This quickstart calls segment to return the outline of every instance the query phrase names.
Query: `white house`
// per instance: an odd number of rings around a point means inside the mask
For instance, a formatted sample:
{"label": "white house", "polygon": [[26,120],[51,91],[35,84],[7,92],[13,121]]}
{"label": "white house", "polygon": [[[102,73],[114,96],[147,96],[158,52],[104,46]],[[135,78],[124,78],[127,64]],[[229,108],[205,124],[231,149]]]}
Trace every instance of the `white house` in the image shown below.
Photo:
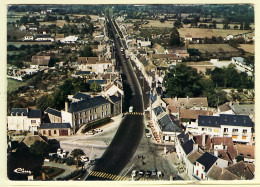
{"label": "white house", "polygon": [[54,40],[51,36],[50,34],[40,34],[35,36],[35,41],[54,41]]}
{"label": "white house", "polygon": [[62,39],[60,39],[60,42],[63,43],[75,43],[77,41],[78,37],[74,36],[70,36],[66,37]]}
{"label": "white house", "polygon": [[33,35],[27,35],[25,36],[24,37],[24,41],[30,41],[34,40],[34,39]]}
{"label": "white house", "polygon": [[212,137],[216,136],[221,137],[232,137],[233,141],[236,142],[245,143],[250,144],[251,142],[253,123],[249,116],[245,115],[238,115],[224,114],[220,114],[220,116],[199,116],[198,123],[198,129],[197,133],[200,134],[205,133],[209,135]]}
{"label": "white house", "polygon": [[40,126],[41,122],[41,111],[38,109],[19,108],[12,108],[10,112],[7,117],[7,120],[8,130],[13,130],[18,131],[22,130],[23,131],[37,131],[37,128]]}

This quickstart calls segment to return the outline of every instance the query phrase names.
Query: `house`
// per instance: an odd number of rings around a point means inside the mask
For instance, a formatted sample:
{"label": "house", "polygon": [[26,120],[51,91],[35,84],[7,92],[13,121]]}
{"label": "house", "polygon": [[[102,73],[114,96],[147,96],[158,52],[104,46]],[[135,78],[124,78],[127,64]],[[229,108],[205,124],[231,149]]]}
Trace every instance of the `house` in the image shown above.
{"label": "house", "polygon": [[25,25],[21,25],[19,28],[19,30],[24,31],[28,30],[27,29]]}
{"label": "house", "polygon": [[208,179],[206,177],[207,173],[216,162],[219,159],[210,153],[209,152],[205,152],[204,154],[195,161],[195,164],[193,172],[193,177],[199,180],[204,180]]}
{"label": "house", "polygon": [[229,104],[228,103],[224,103],[226,104],[223,104],[219,106],[218,107],[218,113],[221,114],[234,114],[234,113],[231,108]]}
{"label": "house", "polygon": [[192,35],[188,34],[187,35],[186,34],[184,38],[185,42],[186,40],[190,42],[192,42],[193,38],[192,39]]}
{"label": "house", "polygon": [[45,142],[46,144],[46,142],[41,136],[37,135],[28,135],[22,140],[22,144],[23,143],[28,147],[30,148],[31,144],[32,145],[37,141]]}
{"label": "house", "polygon": [[[192,151],[188,156],[187,154],[186,167],[186,172],[187,174],[190,179],[193,179],[193,175],[194,165],[195,161],[202,156],[202,153],[198,151]],[[194,143],[193,145],[195,145]]]}
{"label": "house", "polygon": [[77,133],[76,132],[82,125],[87,124],[90,122],[108,117],[112,115],[111,110],[111,104],[108,100],[101,96],[97,96],[95,97],[75,102],[72,102],[69,107],[67,102],[65,102],[65,110],[61,110],[62,118],[62,123],[69,123],[71,124],[73,129],[73,133]]}
{"label": "house", "polygon": [[230,172],[237,176],[238,177],[243,180],[252,180],[254,177],[254,165],[250,164],[247,164],[243,162],[245,161],[241,161],[237,163],[227,167],[226,169]]}
{"label": "house", "polygon": [[[198,110],[184,109],[180,109],[179,112],[179,116],[180,124],[186,128],[186,132],[193,132],[193,128],[197,128],[198,119],[199,115],[212,116],[213,114],[213,112],[212,111],[204,110]],[[195,132],[198,131],[195,129],[194,133]]]}
{"label": "house", "polygon": [[34,40],[34,36],[32,35],[25,35],[23,40],[26,41],[30,41]]}
{"label": "house", "polygon": [[234,37],[232,34],[228,34],[225,39],[225,40],[229,41],[228,40],[235,38]]}
{"label": "house", "polygon": [[30,65],[30,68],[35,69],[43,68],[47,68],[50,60],[50,56],[32,56],[32,61]]}
{"label": "house", "polygon": [[182,132],[181,128],[174,123],[170,117],[161,106],[157,106],[159,107],[155,107],[152,111],[152,119],[155,129],[156,135],[157,133],[160,139],[160,140],[164,142],[169,141],[175,142],[175,140],[178,134],[179,134]]}
{"label": "house", "polygon": [[237,153],[238,156],[242,156],[244,158],[244,162],[247,163],[255,163],[255,145],[249,145],[237,144],[234,146],[237,152]]}
{"label": "house", "polygon": [[54,40],[57,41],[55,42],[60,41],[64,39],[64,34],[56,34],[54,38]]}
{"label": "house", "polygon": [[246,65],[246,61],[245,63],[244,58],[240,57],[234,57],[231,59],[232,63],[233,63],[243,68],[248,71],[251,71],[252,73],[253,70],[251,66]]}
{"label": "house", "polygon": [[88,77],[93,73],[90,71],[76,71],[76,73],[71,75],[72,77],[79,78],[83,78]]}
{"label": "house", "polygon": [[41,122],[41,111],[38,109],[19,108],[12,108],[10,112],[7,117],[7,120],[8,130],[23,131],[37,131],[37,129],[39,126]]}
{"label": "house", "polygon": [[35,36],[35,41],[51,41],[51,42],[55,40],[50,36],[52,35],[49,34],[39,34]]}
{"label": "house", "polygon": [[109,83],[109,84],[104,87],[104,91],[101,93],[106,96],[109,95],[109,96],[114,95],[119,95],[117,96],[122,95],[122,96],[124,95],[123,86],[122,82],[120,80],[116,80]]}
{"label": "house", "polygon": [[244,105],[238,104],[233,104],[232,103],[231,108],[234,114],[239,115],[249,115],[250,118],[253,119],[255,115],[255,105],[253,104],[242,104]]}
{"label": "house", "polygon": [[201,134],[204,133],[209,134],[212,138],[213,136],[226,137],[232,137],[233,141],[236,142],[245,143],[250,144],[251,142],[253,123],[249,116],[243,115],[219,114],[221,115],[219,116],[199,116],[198,121],[198,129],[197,133]]}
{"label": "house", "polygon": [[156,44],[153,45],[154,53],[157,54],[165,54],[165,52],[166,50],[160,45],[156,43]]}
{"label": "house", "polygon": [[147,42],[143,37],[142,39],[138,38],[136,40],[137,45],[141,47],[147,47],[151,46],[151,41],[147,40]]}
{"label": "house", "polygon": [[208,173],[207,174],[207,179],[210,180],[241,180],[241,178],[240,178],[226,169],[225,168],[221,168],[216,165],[213,165],[210,169]]}
{"label": "house", "polygon": [[61,112],[55,109],[51,108],[48,107],[44,112],[44,114],[47,114],[49,119],[51,123],[61,123],[62,119],[61,118]]}
{"label": "house", "polygon": [[208,108],[208,102],[206,97],[190,98],[189,97],[185,98],[180,98],[174,97],[176,98],[162,98],[164,101],[168,106],[172,106],[176,108],[177,109],[188,109],[203,110],[207,110]]}
{"label": "house", "polygon": [[122,103],[122,98],[118,97],[114,95],[111,96],[107,95],[107,99],[110,101],[111,105],[111,112],[112,116],[116,116],[119,115],[122,111],[122,107],[121,109]]}
{"label": "house", "polygon": [[37,31],[38,30],[38,26],[36,25],[29,25],[28,28],[28,30],[33,31]]}
{"label": "house", "polygon": [[110,66],[115,65],[115,62],[112,60],[105,58],[101,58],[100,56],[98,57],[79,57],[78,60],[78,69],[82,71],[91,71],[96,73],[97,74],[106,72],[106,71]]}
{"label": "house", "polygon": [[61,43],[75,43],[77,41],[78,37],[74,36],[70,36],[66,37],[60,40]]}
{"label": "house", "polygon": [[45,124],[41,124],[38,130],[39,134],[49,137],[50,136],[54,137],[63,136],[70,136],[72,133],[72,128],[70,123],[43,123]]}
{"label": "house", "polygon": [[77,93],[70,98],[72,99],[69,98],[72,102],[76,102],[87,99],[91,98],[91,96],[85,93],[79,92]]}

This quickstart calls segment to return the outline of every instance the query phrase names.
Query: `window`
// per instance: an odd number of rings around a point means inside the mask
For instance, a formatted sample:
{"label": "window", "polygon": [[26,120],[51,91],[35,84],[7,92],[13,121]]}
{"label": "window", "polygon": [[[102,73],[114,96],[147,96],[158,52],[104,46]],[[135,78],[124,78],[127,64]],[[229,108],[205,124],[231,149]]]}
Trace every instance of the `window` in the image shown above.
{"label": "window", "polygon": [[246,136],[242,136],[242,139],[245,140],[246,138]]}
{"label": "window", "polygon": [[90,110],[90,115],[92,112],[92,110]]}
{"label": "window", "polygon": [[199,163],[197,163],[197,166],[199,166]]}
{"label": "window", "polygon": [[205,168],[203,165],[202,167],[203,171]]}
{"label": "window", "polygon": [[233,133],[237,133],[238,131],[238,129],[233,129],[232,131]]}
{"label": "window", "polygon": [[237,135],[233,135],[232,137],[233,139],[237,139],[238,136]]}
{"label": "window", "polygon": [[94,112],[97,112],[96,108],[95,107]]}
{"label": "window", "polygon": [[224,128],[224,133],[227,132],[228,132],[228,128]]}
{"label": "window", "polygon": [[247,154],[247,157],[251,157],[251,154]]}
{"label": "window", "polygon": [[44,129],[43,132],[44,136],[46,133]]}
{"label": "window", "polygon": [[203,173],[201,173],[201,179],[203,179]]}
{"label": "window", "polygon": [[106,105],[106,109],[108,109],[108,105]]}
{"label": "window", "polygon": [[202,131],[205,131],[205,128],[202,128]]}
{"label": "window", "polygon": [[197,169],[196,174],[198,177],[198,171]]}
{"label": "window", "polygon": [[214,129],[214,132],[218,133],[219,131],[219,129]]}
{"label": "window", "polygon": [[54,130],[54,134],[56,134],[56,130]]}
{"label": "window", "polygon": [[208,131],[211,132],[212,132],[212,128],[208,128]]}
{"label": "window", "polygon": [[36,120],[31,120],[31,123],[36,123]]}
{"label": "window", "polygon": [[243,129],[243,134],[247,134],[247,129]]}

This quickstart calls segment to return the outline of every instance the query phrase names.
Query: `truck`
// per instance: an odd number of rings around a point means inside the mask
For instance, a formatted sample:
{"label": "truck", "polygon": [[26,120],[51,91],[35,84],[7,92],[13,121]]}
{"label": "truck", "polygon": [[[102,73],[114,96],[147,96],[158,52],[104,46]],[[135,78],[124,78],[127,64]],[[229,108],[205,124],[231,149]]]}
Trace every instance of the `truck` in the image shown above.
{"label": "truck", "polygon": [[133,111],[133,106],[130,106],[129,109],[129,113],[132,113]]}

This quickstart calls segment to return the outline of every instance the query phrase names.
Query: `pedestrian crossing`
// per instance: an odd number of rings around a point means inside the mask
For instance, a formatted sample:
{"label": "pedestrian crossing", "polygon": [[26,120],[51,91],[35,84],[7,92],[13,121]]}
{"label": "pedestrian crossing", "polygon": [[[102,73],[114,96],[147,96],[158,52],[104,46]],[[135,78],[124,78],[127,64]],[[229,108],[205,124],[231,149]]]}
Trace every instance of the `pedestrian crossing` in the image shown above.
{"label": "pedestrian crossing", "polygon": [[128,181],[132,179],[130,178],[121,176],[107,173],[95,171],[91,171],[89,175],[92,176],[106,179],[110,180],[119,181]]}
{"label": "pedestrian crossing", "polygon": [[[110,180],[119,181],[131,181],[132,179],[132,178],[121,176],[108,173],[96,171],[92,171],[88,174],[91,176],[97,177]],[[147,181],[147,179],[145,178],[139,178],[139,181]]]}
{"label": "pedestrian crossing", "polygon": [[124,114],[126,115],[145,115],[145,113],[139,112],[134,112],[128,113],[128,112]]}

